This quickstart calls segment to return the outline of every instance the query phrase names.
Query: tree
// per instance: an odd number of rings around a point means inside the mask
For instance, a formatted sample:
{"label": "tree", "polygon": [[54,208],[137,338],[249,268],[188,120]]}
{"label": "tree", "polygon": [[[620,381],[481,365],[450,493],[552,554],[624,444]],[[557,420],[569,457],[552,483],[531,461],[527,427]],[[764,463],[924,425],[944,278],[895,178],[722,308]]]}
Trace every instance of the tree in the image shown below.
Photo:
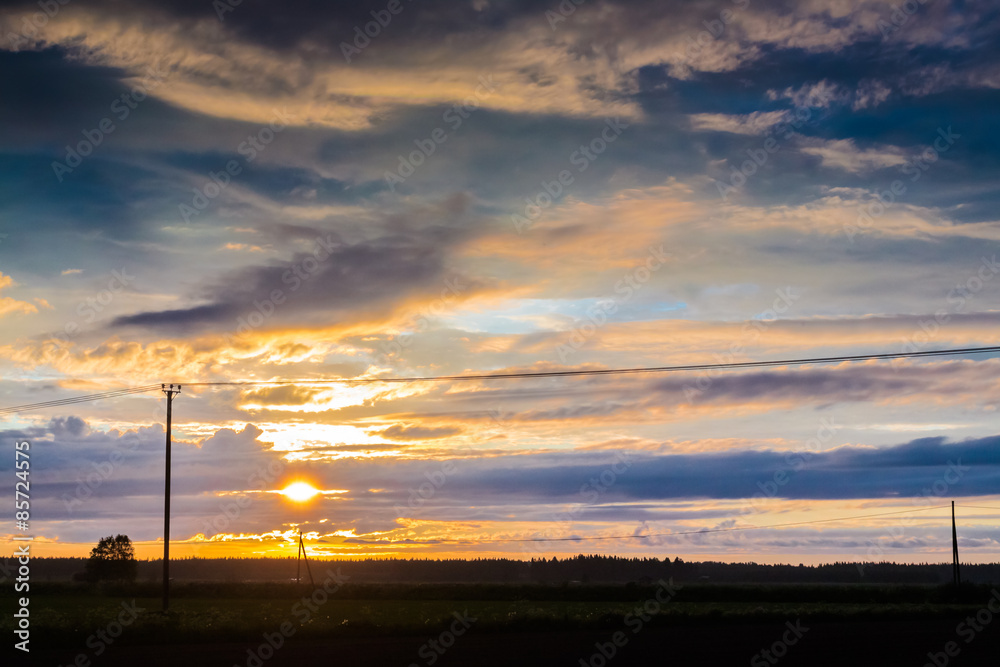
{"label": "tree", "polygon": [[93,581],[108,580],[117,580],[134,581],[137,575],[137,565],[131,540],[125,535],[120,534],[101,538],[97,545],[91,552],[87,567],[88,578]]}

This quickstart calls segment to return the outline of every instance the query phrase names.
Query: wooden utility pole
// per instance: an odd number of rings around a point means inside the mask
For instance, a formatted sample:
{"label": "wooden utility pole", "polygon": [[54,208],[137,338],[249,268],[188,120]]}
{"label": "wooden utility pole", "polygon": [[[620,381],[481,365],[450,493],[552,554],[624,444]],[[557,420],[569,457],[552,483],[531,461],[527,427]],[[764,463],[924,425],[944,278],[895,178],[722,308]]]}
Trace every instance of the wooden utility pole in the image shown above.
{"label": "wooden utility pole", "polygon": [[167,613],[169,605],[169,547],[171,464],[171,435],[172,401],[175,395],[180,393],[181,385],[167,384],[162,384],[161,389],[167,395],[165,433],[165,493],[164,516],[164,532],[163,539],[164,543],[163,560],[163,612]]}
{"label": "wooden utility pole", "polygon": [[955,513],[955,504],[952,500],[952,528],[953,550],[953,583],[957,586],[961,584],[960,566],[956,524]]}

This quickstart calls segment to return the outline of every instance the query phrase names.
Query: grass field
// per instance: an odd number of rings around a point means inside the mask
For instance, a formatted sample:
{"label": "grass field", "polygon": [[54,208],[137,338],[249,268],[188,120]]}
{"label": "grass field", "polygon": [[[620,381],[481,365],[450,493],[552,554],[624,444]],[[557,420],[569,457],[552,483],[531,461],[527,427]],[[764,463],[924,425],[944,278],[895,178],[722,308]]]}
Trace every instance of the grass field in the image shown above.
{"label": "grass field", "polygon": [[[824,620],[927,619],[959,616],[980,610],[990,593],[989,587],[969,587],[957,595],[951,588],[922,586],[774,586],[685,585],[669,602],[642,607],[656,595],[657,586],[537,586],[415,585],[411,586],[345,585],[331,595],[311,598],[312,587],[287,584],[184,584],[173,586],[170,614],[162,614],[158,587],[149,585],[95,587],[79,585],[38,584],[31,590],[31,637],[41,645],[68,648],[85,646],[94,633],[109,626],[134,603],[138,615],[126,615],[127,625],[116,641],[121,644],[189,643],[254,640],[288,622],[300,638],[326,638],[339,636],[422,635],[448,627],[457,611],[474,618],[477,632],[509,632],[529,630],[594,630],[619,627],[629,619],[641,618],[650,625],[768,622],[791,618]],[[4,631],[13,630],[13,618],[8,615],[2,621]]]}
{"label": "grass field", "polygon": [[[30,664],[85,667],[274,667],[328,664],[481,667],[580,665],[592,667],[664,664],[772,664],[761,651],[788,651],[780,665],[925,665],[932,654],[941,666],[995,665],[1000,645],[1000,622],[987,622],[966,642],[967,618],[981,616],[996,590],[990,586],[862,585],[761,585],[683,584],[669,601],[650,605],[662,587],[631,585],[416,585],[344,584],[324,601],[311,586],[261,583],[180,583],[173,585],[170,613],[161,613],[160,587],[150,584],[123,586],[33,583],[30,594],[31,642]],[[785,646],[792,628],[802,627],[804,636]],[[10,614],[0,624],[6,632],[13,628]],[[941,652],[950,646],[961,654],[954,658]],[[0,597],[14,608],[9,588]]]}

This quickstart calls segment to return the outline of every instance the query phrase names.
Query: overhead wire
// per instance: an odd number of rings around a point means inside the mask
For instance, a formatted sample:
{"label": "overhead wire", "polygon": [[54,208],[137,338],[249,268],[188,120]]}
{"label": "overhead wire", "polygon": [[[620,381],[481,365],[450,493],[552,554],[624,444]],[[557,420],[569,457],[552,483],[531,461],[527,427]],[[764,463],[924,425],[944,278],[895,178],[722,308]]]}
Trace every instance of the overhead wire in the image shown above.
{"label": "overhead wire", "polygon": [[[941,509],[951,507],[947,505],[874,514],[843,517],[757,526],[740,526],[725,528],[705,529],[664,533],[656,533],[604,536],[575,536],[555,538],[504,538],[481,540],[467,539],[438,539],[426,540],[427,543],[460,543],[464,542],[483,543],[534,542],[584,541],[601,540],[638,539],[646,539],[654,537],[664,537],[758,530],[780,528],[872,518]],[[395,541],[389,541],[385,544],[391,544]],[[411,543],[415,540],[404,540]]]}
{"label": "overhead wire", "polygon": [[75,404],[150,392],[161,388],[161,384],[125,388],[89,395],[69,397],[47,401],[4,408],[0,408],[0,415],[4,415],[28,411]]}
{"label": "overhead wire", "polygon": [[433,376],[379,377],[324,379],[268,380],[243,380],[181,383],[187,386],[243,386],[280,385],[401,383],[540,378],[682,372],[702,370],[752,368],[876,360],[946,356],[969,354],[1000,353],[1000,346],[946,349],[892,353],[790,359],[648,367],[500,373]]}
{"label": "overhead wire", "polygon": [[[546,542],[570,541],[575,542],[603,540],[646,539],[654,537],[666,537],[785,528],[790,527],[876,518],[943,509],[948,509],[951,505],[941,505],[930,507],[862,515],[757,526],[739,526],[735,527],[672,532],[605,536],[574,536],[554,538],[499,538],[487,539],[465,538],[449,538],[418,540],[410,538],[399,540],[370,540],[365,542],[377,545],[389,545],[401,543],[417,544],[464,543],[484,544],[493,543]],[[263,536],[259,539],[249,538],[226,540],[226,542],[249,541],[259,541],[269,536]],[[969,505],[956,505],[956,507],[978,507]],[[977,508],[981,509],[1000,509],[1000,508]]]}
{"label": "overhead wire", "polygon": [[[358,384],[481,381],[540,378],[619,375],[769,367],[895,359],[949,356],[968,354],[1000,353],[1000,346],[944,349],[906,352],[788,359],[649,367],[501,373],[485,373],[461,375],[317,379],[267,380],[242,380],[207,382],[180,382],[181,386],[196,387],[229,386],[265,386],[332,384]],[[161,388],[161,383],[121,389],[95,394],[57,399],[51,401],[0,408],[0,416],[17,413],[148,392]]]}
{"label": "overhead wire", "polygon": [[[950,504],[930,507],[870,514],[756,526],[738,526],[734,527],[658,533],[600,536],[576,536],[552,538],[494,538],[488,539],[466,538],[448,538],[419,540],[410,538],[391,540],[365,540],[366,544],[389,546],[395,544],[417,544],[466,543],[480,544],[530,542],[558,542],[567,541],[578,542],[602,540],[646,539],[654,537],[669,537],[771,529],[868,519],[949,508]],[[258,538],[237,538],[225,540],[226,543],[247,541],[258,542],[269,538],[280,539],[283,535],[264,534]],[[156,543],[155,539],[147,543]]]}

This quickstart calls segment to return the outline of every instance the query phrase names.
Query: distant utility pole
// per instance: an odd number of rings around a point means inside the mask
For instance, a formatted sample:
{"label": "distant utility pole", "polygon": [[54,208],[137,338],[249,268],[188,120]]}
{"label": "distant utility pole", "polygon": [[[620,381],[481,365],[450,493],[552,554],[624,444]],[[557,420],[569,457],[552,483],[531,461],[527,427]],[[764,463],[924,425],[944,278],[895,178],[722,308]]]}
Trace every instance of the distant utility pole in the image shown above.
{"label": "distant utility pole", "polygon": [[955,513],[955,502],[952,500],[952,527],[953,549],[953,581],[956,586],[961,584],[960,566],[956,524]]}
{"label": "distant utility pole", "polygon": [[163,558],[163,612],[167,613],[169,605],[169,542],[170,508],[171,464],[171,432],[172,402],[175,395],[180,393],[182,385],[166,384],[161,384],[161,389],[167,395],[165,433],[165,493],[164,516],[164,532],[163,539],[164,543]]}
{"label": "distant utility pole", "polygon": [[307,571],[309,575],[311,585],[315,588],[315,585],[309,564],[306,549],[304,545],[301,529],[299,527],[299,547],[297,557],[297,583],[301,583],[300,573],[301,569],[301,560],[305,561]]}

